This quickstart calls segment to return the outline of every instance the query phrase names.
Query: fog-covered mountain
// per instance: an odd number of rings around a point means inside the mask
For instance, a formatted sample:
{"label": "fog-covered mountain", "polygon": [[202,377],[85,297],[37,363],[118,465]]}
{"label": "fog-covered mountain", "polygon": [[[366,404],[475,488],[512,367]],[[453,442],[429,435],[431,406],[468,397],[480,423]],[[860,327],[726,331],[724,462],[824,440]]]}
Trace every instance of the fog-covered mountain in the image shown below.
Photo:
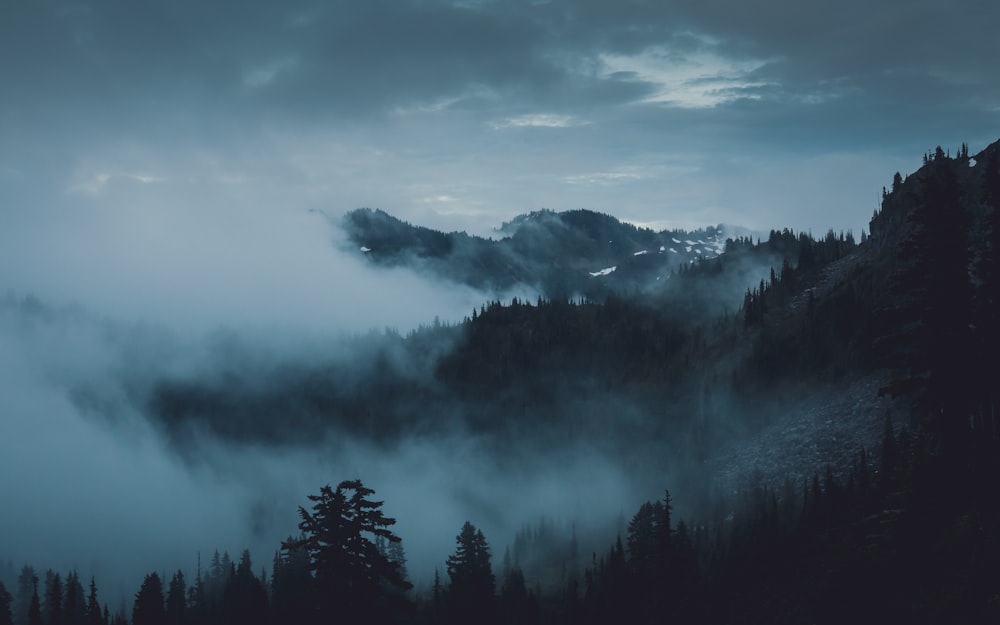
{"label": "fog-covered mountain", "polygon": [[737,236],[721,225],[711,226],[695,231],[673,230],[655,231],[619,221],[613,216],[586,210],[559,212],[543,210],[521,215],[497,229],[498,238],[485,238],[460,232],[445,233],[406,223],[381,210],[359,209],[344,215],[343,226],[353,247],[377,265],[416,267],[447,279],[486,291],[503,293],[519,289],[536,291],[544,297],[583,296],[598,300],[608,294],[652,290],[681,265],[716,257],[726,250],[726,237]]}
{"label": "fog-covered mountain", "polygon": [[[459,323],[428,322],[407,334],[388,329],[294,345],[223,331],[192,345],[153,328],[118,323],[13,294],[0,301],[0,327],[18,350],[0,360],[9,370],[36,369],[65,396],[34,417],[65,413],[130,433],[152,431],[172,463],[254,493],[248,513],[255,537],[270,536],[285,519],[274,507],[287,504],[294,466],[372,474],[388,507],[397,506],[412,578],[429,590],[405,599],[426,622],[462,622],[448,606],[466,591],[430,586],[460,524],[459,553],[487,539],[459,521],[467,518],[493,541],[493,554],[477,561],[487,592],[466,607],[505,605],[496,622],[655,622],[664,613],[679,622],[842,622],[868,609],[881,622],[994,622],[1000,517],[996,488],[1000,451],[996,248],[1000,245],[1000,141],[974,155],[934,150],[910,176],[896,175],[869,224],[871,235],[829,232],[821,237],[776,228],[760,238],[727,237],[720,255],[718,228],[698,233],[653,233],[592,212],[534,213],[505,224],[501,240],[435,232],[368,210],[350,212],[345,223],[355,250],[376,265],[404,265],[493,293]],[[304,604],[331,613],[315,590],[307,543],[286,542],[274,562],[270,603],[247,555],[236,573],[213,565],[207,597],[191,603],[203,615],[255,605],[255,623],[288,622]],[[700,260],[669,251],[674,238],[703,247]],[[495,292],[534,284],[543,294],[500,299]],[[237,579],[254,593],[224,592]]]}

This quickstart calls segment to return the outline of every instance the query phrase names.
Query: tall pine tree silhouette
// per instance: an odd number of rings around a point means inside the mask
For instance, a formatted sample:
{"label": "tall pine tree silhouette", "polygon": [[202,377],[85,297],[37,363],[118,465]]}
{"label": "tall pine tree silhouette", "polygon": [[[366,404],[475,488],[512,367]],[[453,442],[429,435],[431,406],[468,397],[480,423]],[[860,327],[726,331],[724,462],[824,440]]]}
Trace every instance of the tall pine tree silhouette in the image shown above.
{"label": "tall pine tree silhouette", "polygon": [[481,530],[476,529],[470,522],[466,521],[456,539],[457,545],[455,553],[448,557],[446,564],[450,580],[450,584],[447,595],[447,603],[450,623],[489,623],[494,619],[495,581],[491,566],[491,555],[489,546]]}
{"label": "tall pine tree silhouette", "polygon": [[368,499],[375,491],[364,486],[360,480],[342,481],[335,490],[328,485],[320,489],[320,494],[307,497],[313,502],[312,512],[300,507],[302,538],[282,544],[285,549],[305,549],[310,555],[310,567],[314,575],[316,613],[322,619],[346,622],[384,622],[411,608],[404,595],[388,591],[393,588],[405,590],[412,587],[401,575],[400,564],[380,553],[374,541],[378,536],[392,543],[401,540],[388,528],[395,524],[395,519],[387,517],[381,511],[382,502]]}

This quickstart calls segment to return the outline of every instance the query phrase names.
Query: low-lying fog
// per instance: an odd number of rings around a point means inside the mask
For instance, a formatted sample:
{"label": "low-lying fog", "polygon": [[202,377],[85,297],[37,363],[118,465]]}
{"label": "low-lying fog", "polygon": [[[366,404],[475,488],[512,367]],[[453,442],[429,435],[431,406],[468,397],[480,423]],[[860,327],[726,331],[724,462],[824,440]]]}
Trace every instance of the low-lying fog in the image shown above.
{"label": "low-lying fog", "polygon": [[[456,535],[465,519],[484,529],[498,563],[519,529],[545,515],[566,526],[611,528],[639,502],[659,495],[635,486],[620,462],[577,440],[541,453],[496,452],[490,441],[452,430],[448,435],[378,444],[328,433],[308,445],[240,444],[206,435],[192,437],[181,450],[165,437],[143,407],[144,385],[166,377],[195,377],[224,365],[269,367],[279,363],[350,359],[343,337],[389,326],[404,332],[432,321],[458,322],[488,296],[401,270],[374,270],[352,255],[340,252],[328,218],[304,211],[256,221],[199,217],[196,210],[173,222],[156,212],[131,211],[96,206],[93,221],[59,214],[69,222],[50,227],[21,215],[20,236],[0,235],[0,282],[7,290],[0,302],[0,483],[0,560],[96,576],[103,593],[132,597],[144,573],[182,569],[189,575],[217,549],[234,555],[250,547],[256,569],[268,569],[281,540],[296,532],[297,507],[322,486],[357,477],[376,491],[387,515],[396,517],[414,581],[424,585],[454,549]],[[254,362],[219,363],[227,357]]]}

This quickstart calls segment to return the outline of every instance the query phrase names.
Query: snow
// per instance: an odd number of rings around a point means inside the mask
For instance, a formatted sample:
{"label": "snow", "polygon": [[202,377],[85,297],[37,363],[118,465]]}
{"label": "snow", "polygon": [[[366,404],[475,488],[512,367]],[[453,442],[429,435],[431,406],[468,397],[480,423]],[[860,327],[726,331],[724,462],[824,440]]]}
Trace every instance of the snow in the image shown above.
{"label": "snow", "polygon": [[674,238],[672,238],[672,241],[677,244],[679,244],[682,242],[678,239]]}
{"label": "snow", "polygon": [[659,249],[660,252],[662,252],[666,251],[666,247],[661,245]]}
{"label": "snow", "polygon": [[693,246],[689,245],[685,247],[686,251],[686,252],[690,253],[692,251],[692,247]]}
{"label": "snow", "polygon": [[608,275],[616,270],[618,268],[615,266],[606,268],[596,272],[588,272],[591,276],[595,277],[604,276]]}
{"label": "snow", "polygon": [[692,246],[696,244],[696,242],[689,240],[685,240],[684,243],[689,246]]}
{"label": "snow", "polygon": [[361,246],[360,249],[361,252],[366,253],[372,251],[371,249],[365,246]]}
{"label": "snow", "polygon": [[670,249],[669,247],[669,251],[676,254],[677,253],[679,253],[676,249],[671,247]]}
{"label": "snow", "polygon": [[633,256],[638,256],[648,254],[648,250],[643,250],[634,253]]}

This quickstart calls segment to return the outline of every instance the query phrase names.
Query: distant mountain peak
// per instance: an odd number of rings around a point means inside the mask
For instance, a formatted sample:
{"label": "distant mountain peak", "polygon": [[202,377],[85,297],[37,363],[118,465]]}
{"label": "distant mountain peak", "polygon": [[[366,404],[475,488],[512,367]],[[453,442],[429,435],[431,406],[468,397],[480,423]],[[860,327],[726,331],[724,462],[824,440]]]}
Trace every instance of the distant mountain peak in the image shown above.
{"label": "distant mountain peak", "polygon": [[362,208],[344,215],[343,225],[353,248],[375,264],[386,266],[407,266],[480,289],[499,293],[518,288],[537,291],[545,296],[578,295],[600,298],[607,294],[643,291],[662,285],[662,279],[679,266],[722,255],[725,250],[724,227],[719,225],[688,232],[680,229],[657,231],[622,221],[611,215],[585,209],[558,212],[544,208],[520,215],[499,226],[500,240],[487,239],[460,232],[445,233],[405,222],[380,209]]}

